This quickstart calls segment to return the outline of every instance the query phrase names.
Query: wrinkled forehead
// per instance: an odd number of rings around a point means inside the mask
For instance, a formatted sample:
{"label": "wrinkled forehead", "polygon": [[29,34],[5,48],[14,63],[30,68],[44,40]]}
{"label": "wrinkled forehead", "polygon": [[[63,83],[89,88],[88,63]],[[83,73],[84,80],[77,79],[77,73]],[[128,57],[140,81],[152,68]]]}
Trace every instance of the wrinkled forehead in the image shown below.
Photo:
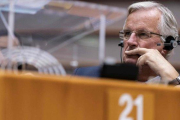
{"label": "wrinkled forehead", "polygon": [[129,29],[134,31],[139,30],[152,31],[156,32],[160,31],[158,29],[159,24],[161,20],[161,16],[162,16],[160,11],[156,9],[143,9],[135,11],[130,14],[129,15],[127,18],[123,29]]}

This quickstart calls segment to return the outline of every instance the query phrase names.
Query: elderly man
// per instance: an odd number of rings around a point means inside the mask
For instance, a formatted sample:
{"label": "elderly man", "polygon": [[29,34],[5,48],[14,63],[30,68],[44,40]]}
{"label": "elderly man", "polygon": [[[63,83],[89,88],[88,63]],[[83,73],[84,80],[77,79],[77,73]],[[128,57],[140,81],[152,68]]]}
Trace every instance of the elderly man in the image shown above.
{"label": "elderly man", "polygon": [[[135,3],[129,6],[128,11],[128,15],[124,25],[123,29],[120,33],[120,38],[124,40],[123,61],[125,63],[131,63],[136,64],[139,68],[139,74],[138,81],[149,82],[156,81],[154,82],[167,81],[165,80],[171,81],[175,84],[179,84],[178,79],[179,74],[174,68],[166,59],[168,55],[171,51],[173,47],[171,42],[176,42],[178,38],[178,34],[177,23],[174,17],[169,9],[162,5],[155,2],[148,1],[142,2]],[[93,67],[89,68],[81,68],[76,70],[75,73],[77,75],[98,76],[99,71],[100,67]],[[157,76],[150,80],[149,78],[153,76]],[[163,44],[166,43],[167,47]]]}

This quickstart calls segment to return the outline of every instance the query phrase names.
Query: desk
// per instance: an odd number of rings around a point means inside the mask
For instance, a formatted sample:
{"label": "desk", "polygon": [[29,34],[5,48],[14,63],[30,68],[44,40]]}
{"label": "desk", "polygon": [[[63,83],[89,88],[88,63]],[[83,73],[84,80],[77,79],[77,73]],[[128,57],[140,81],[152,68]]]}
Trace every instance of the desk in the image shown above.
{"label": "desk", "polygon": [[63,76],[39,75],[32,76],[26,75],[17,75],[9,73],[3,73],[3,71],[0,75],[0,119],[3,120],[124,120],[128,118],[132,120],[180,120],[180,89],[175,87],[160,85],[148,85],[140,83],[131,82],[125,81],[118,81],[110,79],[87,78],[83,77]]}

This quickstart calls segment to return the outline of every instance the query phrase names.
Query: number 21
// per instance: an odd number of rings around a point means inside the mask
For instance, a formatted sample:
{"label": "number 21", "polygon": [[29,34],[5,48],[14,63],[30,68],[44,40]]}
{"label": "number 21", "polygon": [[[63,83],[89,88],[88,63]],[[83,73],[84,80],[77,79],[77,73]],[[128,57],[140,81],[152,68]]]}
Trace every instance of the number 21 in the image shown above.
{"label": "number 21", "polygon": [[126,103],[124,102],[127,102],[127,104],[125,108],[121,114],[120,113],[119,120],[133,120],[133,119],[132,117],[128,117],[128,114],[132,111],[133,105],[137,107],[137,108],[136,112],[137,111],[136,115],[137,113],[137,118],[135,119],[139,120],[143,120],[143,97],[142,95],[138,95],[136,99],[135,98],[134,102],[130,94],[124,93],[126,94],[124,94],[120,97],[118,102],[120,106],[122,106]]}

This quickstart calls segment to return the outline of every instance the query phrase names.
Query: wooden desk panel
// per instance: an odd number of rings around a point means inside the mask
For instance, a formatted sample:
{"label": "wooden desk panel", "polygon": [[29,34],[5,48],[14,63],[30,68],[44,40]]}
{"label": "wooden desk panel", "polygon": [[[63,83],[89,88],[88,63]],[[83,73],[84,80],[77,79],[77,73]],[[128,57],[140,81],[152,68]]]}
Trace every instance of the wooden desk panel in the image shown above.
{"label": "wooden desk panel", "polygon": [[[121,97],[126,94],[125,98],[132,99],[133,105],[132,110],[125,116],[134,119],[132,120],[137,120],[137,111],[138,105],[136,105],[134,101],[138,98],[139,94],[143,96],[143,116],[144,120],[180,120],[180,115],[179,117],[180,109],[180,89],[174,87],[159,85],[147,85],[138,83],[123,81],[106,80],[67,76],[50,76],[44,75],[42,76],[38,75],[32,76],[7,74],[1,73],[0,78],[0,119],[5,120],[73,120],[114,120],[119,119],[122,113],[128,104],[126,100],[122,106],[119,105],[118,101],[123,101]],[[138,104],[142,105],[141,103]]]}

